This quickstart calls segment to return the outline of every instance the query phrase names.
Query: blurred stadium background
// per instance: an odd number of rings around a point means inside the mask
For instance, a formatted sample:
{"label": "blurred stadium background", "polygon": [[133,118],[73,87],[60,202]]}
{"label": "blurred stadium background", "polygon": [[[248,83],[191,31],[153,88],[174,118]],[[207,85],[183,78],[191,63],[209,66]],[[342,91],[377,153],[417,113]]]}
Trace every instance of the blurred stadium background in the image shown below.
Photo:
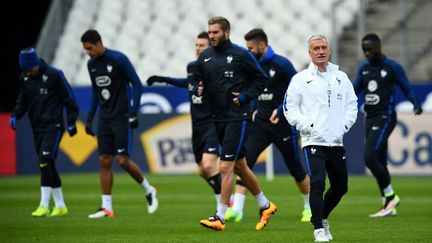
{"label": "blurred stadium background", "polygon": [[[197,33],[207,29],[207,19],[218,14],[227,17],[232,24],[231,39],[240,45],[244,45],[243,35],[252,28],[261,27],[268,33],[270,43],[276,52],[289,58],[299,71],[308,64],[306,41],[313,33],[323,33],[329,37],[332,49],[332,60],[354,80],[359,61],[364,59],[358,42],[365,33],[375,32],[383,39],[383,53],[403,64],[425,111],[421,117],[414,117],[411,112],[412,107],[399,90],[397,94],[399,117],[400,121],[390,140],[390,164],[394,174],[432,175],[432,14],[432,0],[305,0],[301,1],[289,0],[163,0],[64,0],[59,1],[41,1],[33,11],[47,12],[42,19],[41,28],[36,30],[37,41],[30,43],[16,42],[17,50],[13,55],[17,56],[18,50],[29,45],[36,45],[39,55],[49,63],[62,69],[73,88],[80,107],[80,121],[85,120],[90,98],[90,84],[86,63],[88,58],[83,51],[80,40],[81,34],[90,27],[100,31],[105,46],[124,52],[133,63],[143,83],[151,75],[163,75],[177,77],[186,77],[186,64],[194,58],[194,41]],[[145,89],[141,102],[140,128],[135,132],[133,157],[148,171],[155,173],[191,173],[195,171],[190,141],[191,132],[186,91],[172,87],[154,86]],[[27,119],[21,119],[16,134],[8,128],[8,119],[16,98],[17,62],[15,56],[14,62],[8,60],[7,69],[15,72],[8,79],[2,93],[0,175],[38,173],[32,138]],[[64,135],[58,161],[60,171],[97,171],[97,153],[95,139],[85,135],[82,123],[78,123],[80,133],[72,139]],[[366,174],[362,160],[363,120],[361,113],[355,127],[345,138],[349,154],[349,169],[351,174]],[[274,172],[287,173],[285,168],[280,161],[280,154],[268,149],[261,161],[274,160]],[[21,16],[27,14],[35,4],[20,5]],[[39,24],[37,19],[28,19],[23,31],[35,30],[27,26]],[[264,166],[258,166],[257,172],[265,172]]]}

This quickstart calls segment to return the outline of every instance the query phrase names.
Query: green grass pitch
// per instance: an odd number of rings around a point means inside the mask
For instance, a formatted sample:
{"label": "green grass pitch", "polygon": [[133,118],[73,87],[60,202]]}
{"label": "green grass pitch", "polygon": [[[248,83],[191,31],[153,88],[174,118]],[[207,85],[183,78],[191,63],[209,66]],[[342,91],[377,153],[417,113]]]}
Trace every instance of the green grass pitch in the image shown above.
{"label": "green grass pitch", "polygon": [[[99,181],[97,174],[62,174],[64,197],[70,213],[66,217],[50,218],[32,218],[31,213],[39,204],[39,176],[0,177],[0,242],[223,242],[313,242],[313,229],[309,223],[301,223],[302,199],[291,176],[278,175],[273,182],[267,182],[263,176],[258,176],[267,197],[278,205],[278,211],[271,219],[268,226],[261,232],[255,231],[255,225],[258,219],[258,212],[256,200],[249,194],[245,207],[245,220],[240,223],[228,223],[224,232],[215,232],[201,226],[198,221],[215,213],[215,201],[211,190],[201,178],[195,175],[181,176],[148,175],[149,181],[158,188],[160,207],[154,215],[147,215],[146,203],[143,190],[126,174],[116,172],[114,176],[113,203],[116,217],[112,219],[103,219],[89,220],[86,215],[94,212],[100,206]],[[401,199],[397,216],[375,219],[368,218],[368,214],[378,211],[381,201],[375,181],[372,177],[360,176],[350,176],[349,181],[349,191],[329,218],[332,233],[334,238],[333,242],[432,242],[431,222],[432,218],[432,177],[394,177],[392,183]]]}

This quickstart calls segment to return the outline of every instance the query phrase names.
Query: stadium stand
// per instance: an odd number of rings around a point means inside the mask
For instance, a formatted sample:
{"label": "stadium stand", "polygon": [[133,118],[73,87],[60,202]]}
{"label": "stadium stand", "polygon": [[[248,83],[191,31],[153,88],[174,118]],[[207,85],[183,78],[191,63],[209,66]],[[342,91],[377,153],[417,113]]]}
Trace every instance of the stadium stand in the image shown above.
{"label": "stadium stand", "polygon": [[[87,58],[81,46],[80,39],[81,34],[88,28],[95,28],[101,33],[105,46],[122,51],[129,57],[136,68],[141,79],[145,80],[148,76],[158,73],[174,76],[184,76],[186,63],[194,59],[193,44],[197,33],[207,29],[207,21],[210,16],[221,15],[227,17],[232,23],[231,39],[236,43],[243,45],[243,35],[249,30],[256,27],[261,27],[265,29],[269,36],[271,44],[277,52],[288,57],[298,69],[308,64],[306,41],[308,37],[317,32],[330,36],[331,27],[330,16],[330,7],[333,0],[309,0],[305,1],[285,0],[238,0],[234,1],[224,0],[217,1],[205,0],[168,0],[164,1],[152,0],[141,1],[137,0],[96,0],[92,1],[76,0],[72,6],[63,32],[60,37],[58,46],[54,57],[53,64],[63,69],[73,86],[89,86],[86,63]],[[337,31],[340,35],[344,28],[353,22],[358,6],[358,1],[343,1],[337,17],[339,22]]]}

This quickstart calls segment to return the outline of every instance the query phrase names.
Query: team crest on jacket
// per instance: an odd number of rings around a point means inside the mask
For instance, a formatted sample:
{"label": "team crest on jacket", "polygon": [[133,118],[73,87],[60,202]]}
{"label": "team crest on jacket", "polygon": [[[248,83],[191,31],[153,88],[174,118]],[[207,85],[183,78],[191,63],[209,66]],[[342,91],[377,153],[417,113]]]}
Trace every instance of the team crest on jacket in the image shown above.
{"label": "team crest on jacket", "polygon": [[45,73],[42,77],[43,82],[46,82],[48,79],[48,77]]}
{"label": "team crest on jacket", "polygon": [[276,72],[273,68],[269,70],[269,76],[272,78],[275,76]]}
{"label": "team crest on jacket", "polygon": [[382,69],[380,73],[382,78],[386,77],[387,76],[387,72],[384,68],[383,71]]}
{"label": "team crest on jacket", "polygon": [[233,57],[230,55],[228,56],[227,57],[227,63],[229,64],[233,61]]}
{"label": "team crest on jacket", "polygon": [[108,63],[107,68],[108,73],[111,73],[112,69],[113,68],[111,64],[109,64]]}

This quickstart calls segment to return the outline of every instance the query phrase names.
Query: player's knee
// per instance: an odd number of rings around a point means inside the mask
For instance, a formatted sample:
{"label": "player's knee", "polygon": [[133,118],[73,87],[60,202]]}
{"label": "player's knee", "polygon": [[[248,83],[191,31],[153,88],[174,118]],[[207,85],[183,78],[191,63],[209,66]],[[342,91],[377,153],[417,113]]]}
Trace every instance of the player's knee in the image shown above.
{"label": "player's knee", "polygon": [[375,153],[371,151],[365,151],[364,155],[363,153],[363,158],[365,162],[365,163],[368,168],[373,167],[374,163],[375,163],[376,153]]}
{"label": "player's knee", "polygon": [[116,163],[120,166],[122,167],[126,166],[129,161],[129,157],[127,156],[121,155],[117,155],[115,158]]}
{"label": "player's knee", "polygon": [[311,185],[311,190],[324,191],[325,189],[325,178],[323,179],[319,178],[316,178],[312,179],[310,183]]}
{"label": "player's knee", "polygon": [[336,191],[335,191],[338,196],[341,197],[347,193],[348,191],[348,186],[346,185],[339,185],[336,189]]}
{"label": "player's knee", "polygon": [[210,174],[214,174],[214,173],[216,170],[216,165],[212,163],[209,161],[203,161],[202,163],[202,167],[203,173],[210,175]]}
{"label": "player's knee", "polygon": [[110,155],[100,155],[99,158],[99,162],[100,166],[102,169],[106,169],[109,168],[110,170],[111,166],[112,156]]}
{"label": "player's knee", "polygon": [[223,174],[229,174],[233,172],[235,166],[233,166],[227,163],[225,164],[221,163],[220,168],[220,173]]}
{"label": "player's knee", "polygon": [[240,163],[236,163],[234,166],[234,173],[238,175],[242,173],[243,173],[244,169],[242,165]]}

